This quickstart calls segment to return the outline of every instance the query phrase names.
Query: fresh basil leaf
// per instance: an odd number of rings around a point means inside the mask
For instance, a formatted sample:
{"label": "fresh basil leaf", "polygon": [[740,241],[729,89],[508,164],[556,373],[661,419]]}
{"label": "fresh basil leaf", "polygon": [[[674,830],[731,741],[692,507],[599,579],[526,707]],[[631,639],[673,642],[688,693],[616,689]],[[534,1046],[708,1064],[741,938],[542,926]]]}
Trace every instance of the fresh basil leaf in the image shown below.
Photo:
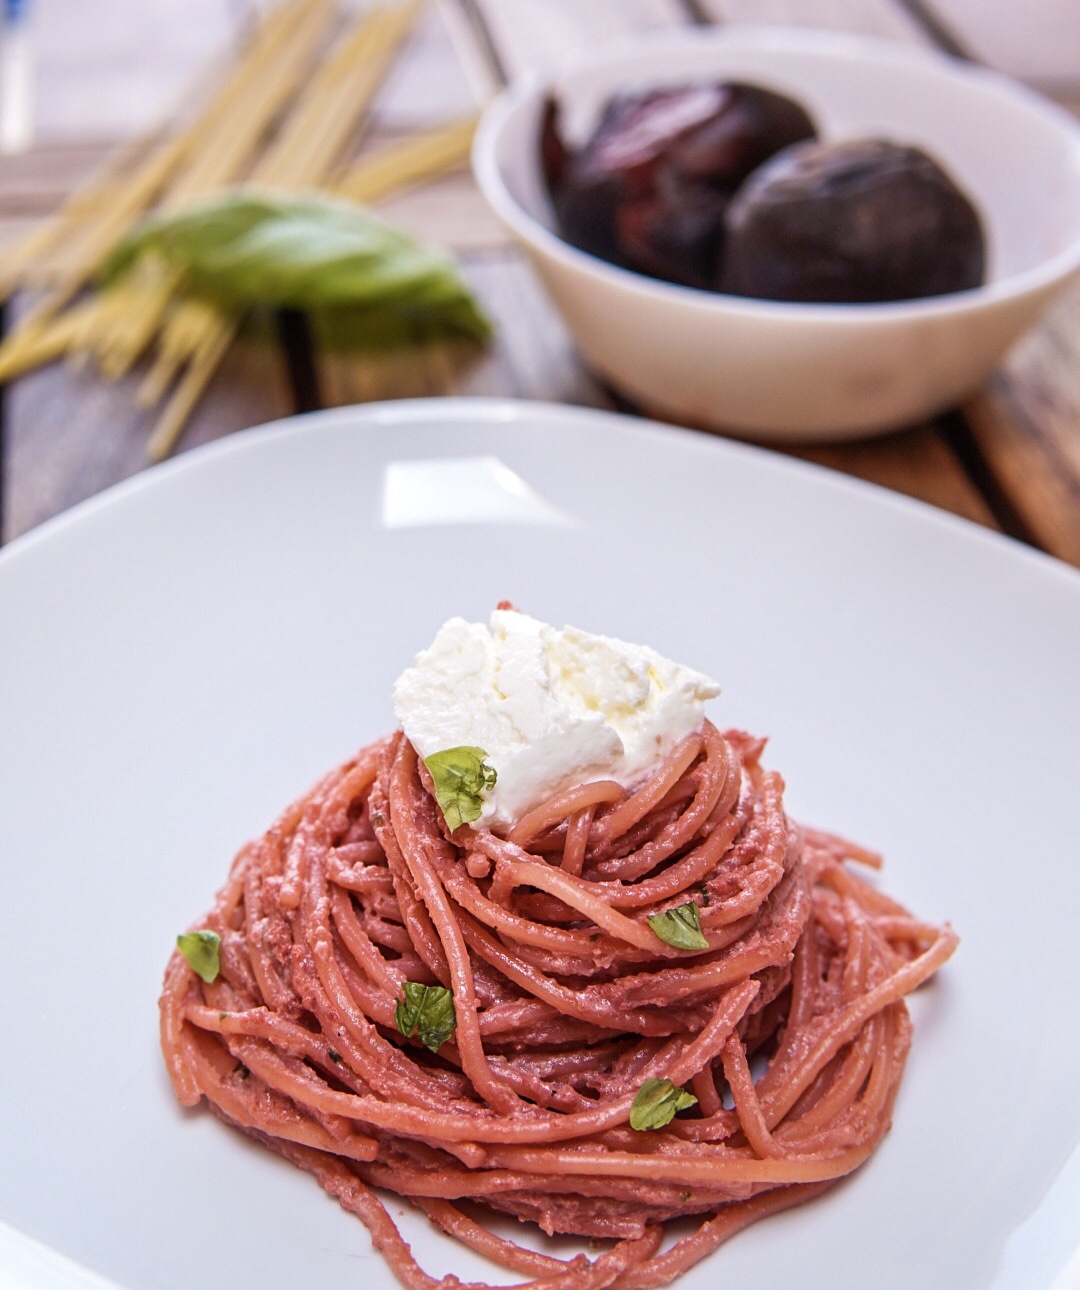
{"label": "fresh basil leaf", "polygon": [[205,983],[212,983],[220,973],[220,935],[210,930],[200,930],[179,935],[176,943],[180,952],[192,969]]}
{"label": "fresh basil leaf", "polygon": [[495,787],[496,771],[487,761],[487,754],[481,747],[461,746],[440,751],[423,759],[432,778],[435,794],[448,828],[453,832],[464,823],[471,823],[481,815],[483,794]]}
{"label": "fresh basil leaf", "polygon": [[408,1038],[414,1035],[433,1052],[437,1052],[442,1043],[452,1036],[456,1025],[456,1016],[452,992],[445,987],[406,982],[404,986],[404,1000],[398,1003],[395,1012],[395,1022],[400,1032]]}
{"label": "fresh basil leaf", "polygon": [[144,221],[115,248],[105,268],[106,281],[125,274],[145,255],[154,256],[182,275],[183,285],[239,309],[261,307],[298,309],[312,313],[314,334],[339,347],[370,348],[459,336],[476,340],[488,337],[492,328],[465,284],[452,256],[417,241],[362,206],[319,195],[296,195],[238,187],[199,203]]}
{"label": "fresh basil leaf", "polygon": [[673,947],[689,950],[700,950],[708,948],[708,942],[701,930],[698,904],[692,901],[667,911],[646,917],[650,927],[659,938]]}
{"label": "fresh basil leaf", "polygon": [[664,1127],[674,1118],[675,1114],[696,1104],[697,1098],[668,1079],[653,1079],[645,1081],[634,1098],[630,1114],[630,1124],[632,1129],[640,1131],[656,1130]]}

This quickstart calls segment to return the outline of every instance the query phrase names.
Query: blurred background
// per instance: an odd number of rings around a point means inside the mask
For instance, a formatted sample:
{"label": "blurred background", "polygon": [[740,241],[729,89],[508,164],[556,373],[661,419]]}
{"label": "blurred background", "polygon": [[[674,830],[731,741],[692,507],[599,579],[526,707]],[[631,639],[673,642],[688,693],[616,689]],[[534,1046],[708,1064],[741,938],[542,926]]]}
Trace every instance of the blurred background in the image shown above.
{"label": "blurred background", "polygon": [[[36,143],[120,139],[159,120],[175,109],[197,75],[261,12],[270,7],[266,0],[96,0],[92,5],[75,0],[5,0],[7,32],[21,26],[31,35],[36,66],[29,114]],[[1075,0],[1030,0],[1018,5],[999,0],[920,0],[896,7],[925,17],[979,60],[1010,73],[1056,97],[1080,106],[1080,9]],[[774,21],[779,8],[765,0],[736,0],[703,7],[735,21]],[[851,26],[862,8],[863,25],[870,26],[880,5],[871,0],[836,0],[828,7],[837,26]],[[511,23],[517,9],[524,30],[532,27],[545,0],[523,5],[513,0],[496,0],[486,8],[503,7]],[[624,9],[658,17],[663,6],[624,0]],[[559,4],[551,4],[552,36],[560,30]],[[797,6],[788,5],[789,15],[798,18]]]}
{"label": "blurred background", "polygon": [[[8,540],[162,456],[298,410],[381,398],[464,393],[528,397],[634,411],[584,367],[568,332],[525,259],[483,201],[468,171],[467,142],[442,169],[380,191],[375,208],[402,229],[452,253],[495,330],[489,344],[463,361],[445,351],[378,361],[320,354],[286,343],[276,355],[243,339],[222,352],[179,408],[147,398],[145,356],[106,379],[81,359],[35,367],[0,387],[0,539]],[[419,6],[337,163],[341,173],[388,148],[470,120],[509,78],[579,45],[671,26],[757,23],[851,32],[926,47],[991,66],[1023,81],[1074,114],[1080,114],[1080,4],[1075,0],[1029,0],[1022,6],[998,0],[429,0]],[[194,119],[275,5],[259,0],[4,0],[0,47],[0,249],[17,262],[20,247],[126,145],[160,142]],[[796,455],[875,481],[1011,534],[1076,564],[1080,559],[1080,293],[1072,289],[1013,354],[989,387],[959,410],[874,443],[799,446]],[[37,305],[33,289],[8,286],[4,321],[9,338]],[[165,451],[147,450],[162,416],[172,421]],[[376,6],[340,0],[341,26]]]}

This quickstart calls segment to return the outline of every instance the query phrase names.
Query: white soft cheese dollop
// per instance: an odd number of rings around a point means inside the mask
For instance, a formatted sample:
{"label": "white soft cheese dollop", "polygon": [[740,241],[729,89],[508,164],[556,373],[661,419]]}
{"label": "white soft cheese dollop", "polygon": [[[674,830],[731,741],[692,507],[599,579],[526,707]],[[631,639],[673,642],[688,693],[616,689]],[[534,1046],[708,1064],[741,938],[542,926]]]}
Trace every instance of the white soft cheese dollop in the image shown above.
{"label": "white soft cheese dollop", "polygon": [[443,625],[433,642],[396,681],[393,704],[400,725],[422,759],[454,746],[482,747],[497,775],[496,785],[486,796],[477,826],[507,828],[558,790],[600,779],[612,779],[628,787],[657,766],[681,738],[701,728],[705,702],[719,694],[718,684],[702,674],[665,659],[652,649],[566,627],[562,631],[519,612],[496,610],[488,626],[454,617]]}

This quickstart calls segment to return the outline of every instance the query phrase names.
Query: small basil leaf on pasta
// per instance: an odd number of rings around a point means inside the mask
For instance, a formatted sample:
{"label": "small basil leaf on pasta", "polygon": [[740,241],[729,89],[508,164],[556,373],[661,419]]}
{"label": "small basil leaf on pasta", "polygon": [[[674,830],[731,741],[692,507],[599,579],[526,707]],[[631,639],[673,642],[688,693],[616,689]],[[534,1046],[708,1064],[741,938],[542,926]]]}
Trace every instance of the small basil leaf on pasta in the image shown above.
{"label": "small basil leaf on pasta", "polygon": [[181,954],[192,969],[205,983],[212,983],[220,973],[220,938],[217,933],[206,929],[179,935],[177,939],[177,946]]}
{"label": "small basil leaf on pasta", "polygon": [[630,1114],[630,1128],[639,1131],[657,1130],[664,1127],[672,1120],[677,1112],[697,1104],[697,1098],[668,1079],[653,1079],[645,1081],[634,1098]]}
{"label": "small basil leaf on pasta", "polygon": [[406,982],[404,986],[404,1000],[397,1005],[395,1012],[395,1022],[400,1032],[408,1038],[415,1036],[433,1052],[437,1052],[442,1043],[452,1036],[456,1025],[456,1015],[451,991],[441,986],[428,986],[420,983]]}
{"label": "small basil leaf on pasta", "polygon": [[464,823],[471,823],[481,815],[484,794],[494,788],[496,781],[496,771],[487,761],[488,754],[480,747],[460,746],[432,754],[423,760],[433,780],[435,794],[448,828],[453,832]]}
{"label": "small basil leaf on pasta", "polygon": [[673,947],[688,950],[702,950],[708,948],[708,942],[701,930],[698,903],[691,901],[675,908],[658,914],[648,916],[647,920],[654,933],[662,940]]}

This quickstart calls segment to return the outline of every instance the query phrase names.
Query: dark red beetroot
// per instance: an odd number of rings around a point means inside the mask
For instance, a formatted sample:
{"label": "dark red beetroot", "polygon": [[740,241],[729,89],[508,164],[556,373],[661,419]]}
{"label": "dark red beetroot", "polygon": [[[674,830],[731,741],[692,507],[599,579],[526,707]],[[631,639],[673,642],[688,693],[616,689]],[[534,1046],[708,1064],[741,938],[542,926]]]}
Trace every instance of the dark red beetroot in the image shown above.
{"label": "dark red beetroot", "polygon": [[752,171],[781,148],[815,135],[813,123],[802,107],[785,97],[749,84],[717,84],[655,90],[641,95],[616,97],[607,103],[593,135],[579,152],[570,152],[560,136],[557,104],[547,103],[540,141],[541,159],[562,237],[577,247],[606,260],[665,280],[714,289],[722,260],[724,218],[733,193]]}
{"label": "dark red beetroot", "polygon": [[985,274],[985,243],[980,217],[970,201],[936,163],[920,150],[881,140],[855,140],[837,144],[799,143],[773,158],[748,180],[728,208],[725,264],[720,287],[738,295],[787,301],[859,303],[910,299],[948,293],[979,286]]}

